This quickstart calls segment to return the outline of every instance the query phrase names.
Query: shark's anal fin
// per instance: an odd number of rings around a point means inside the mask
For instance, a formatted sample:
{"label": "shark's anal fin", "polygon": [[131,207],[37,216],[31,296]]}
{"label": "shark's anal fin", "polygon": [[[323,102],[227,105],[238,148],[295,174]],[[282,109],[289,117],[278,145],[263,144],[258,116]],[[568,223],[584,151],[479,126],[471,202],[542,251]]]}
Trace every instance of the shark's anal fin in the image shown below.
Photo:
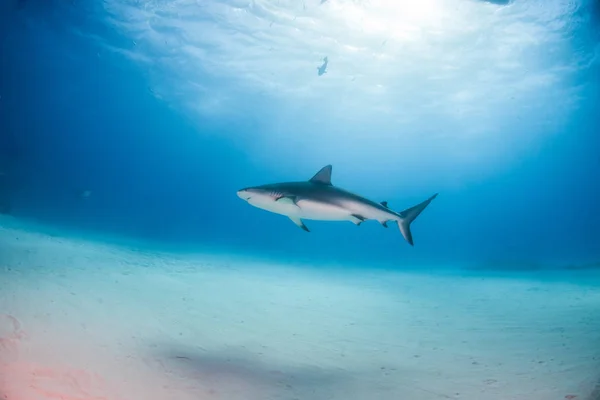
{"label": "shark's anal fin", "polygon": [[350,217],[350,221],[357,225],[357,226],[361,224],[361,223],[365,221],[365,218],[359,215],[353,214]]}
{"label": "shark's anal fin", "polygon": [[387,221],[380,221],[381,225],[386,228],[388,228]]}
{"label": "shark's anal fin", "polygon": [[290,217],[292,216],[288,217],[299,227],[305,231],[307,232],[311,232],[310,231],[303,222],[300,218],[296,217]]}

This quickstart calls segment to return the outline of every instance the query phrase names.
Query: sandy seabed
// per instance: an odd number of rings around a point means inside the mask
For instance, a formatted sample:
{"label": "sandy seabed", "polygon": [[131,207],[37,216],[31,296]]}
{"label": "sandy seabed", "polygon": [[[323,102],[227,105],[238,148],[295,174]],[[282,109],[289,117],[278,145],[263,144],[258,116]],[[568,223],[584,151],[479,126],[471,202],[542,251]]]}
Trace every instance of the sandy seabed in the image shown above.
{"label": "sandy seabed", "polygon": [[0,229],[0,400],[152,400],[156,399],[289,400],[373,400],[410,399],[521,400],[600,399],[600,272],[589,271],[555,273],[550,277],[519,274],[507,275],[385,271],[269,262],[222,254],[181,255],[150,252],[39,233],[6,225]]}

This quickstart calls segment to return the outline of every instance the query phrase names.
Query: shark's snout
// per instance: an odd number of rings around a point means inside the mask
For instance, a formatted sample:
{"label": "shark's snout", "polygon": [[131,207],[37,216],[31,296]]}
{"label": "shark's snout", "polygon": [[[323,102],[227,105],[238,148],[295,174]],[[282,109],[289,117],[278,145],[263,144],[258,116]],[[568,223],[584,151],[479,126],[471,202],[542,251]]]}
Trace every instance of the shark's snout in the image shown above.
{"label": "shark's snout", "polygon": [[249,188],[245,188],[237,191],[237,196],[243,200],[247,201],[251,196],[251,193],[249,192]]}

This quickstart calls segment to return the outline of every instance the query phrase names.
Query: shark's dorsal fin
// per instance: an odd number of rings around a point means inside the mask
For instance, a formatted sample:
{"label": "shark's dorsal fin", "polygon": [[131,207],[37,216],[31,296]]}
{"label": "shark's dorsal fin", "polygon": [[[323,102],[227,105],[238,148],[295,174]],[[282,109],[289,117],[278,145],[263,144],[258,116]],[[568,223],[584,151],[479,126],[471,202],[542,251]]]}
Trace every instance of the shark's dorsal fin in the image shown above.
{"label": "shark's dorsal fin", "polygon": [[386,201],[382,201],[380,204],[387,208],[389,208],[388,206],[388,202]]}
{"label": "shark's dorsal fin", "polygon": [[332,185],[331,180],[332,169],[332,165],[328,165],[324,167],[318,172],[310,179],[310,182],[314,183],[318,183],[328,185]]}

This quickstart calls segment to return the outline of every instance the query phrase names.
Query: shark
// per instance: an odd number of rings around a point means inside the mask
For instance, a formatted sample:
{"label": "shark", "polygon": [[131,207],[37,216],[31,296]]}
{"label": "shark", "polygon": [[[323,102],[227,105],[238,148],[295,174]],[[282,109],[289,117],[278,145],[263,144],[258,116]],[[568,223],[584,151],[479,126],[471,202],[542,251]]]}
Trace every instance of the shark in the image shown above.
{"label": "shark", "polygon": [[303,220],[337,221],[349,221],[357,225],[369,220],[377,221],[387,229],[389,221],[397,223],[402,236],[410,245],[414,246],[413,237],[411,231],[411,224],[439,193],[434,194],[426,200],[414,206],[399,212],[390,209],[386,201],[376,202],[333,185],[331,180],[332,172],[332,165],[327,165],[319,170],[312,178],[307,181],[284,182],[244,188],[237,191],[237,196],[252,206],[274,213],[286,216],[299,227],[305,231],[310,232]]}

